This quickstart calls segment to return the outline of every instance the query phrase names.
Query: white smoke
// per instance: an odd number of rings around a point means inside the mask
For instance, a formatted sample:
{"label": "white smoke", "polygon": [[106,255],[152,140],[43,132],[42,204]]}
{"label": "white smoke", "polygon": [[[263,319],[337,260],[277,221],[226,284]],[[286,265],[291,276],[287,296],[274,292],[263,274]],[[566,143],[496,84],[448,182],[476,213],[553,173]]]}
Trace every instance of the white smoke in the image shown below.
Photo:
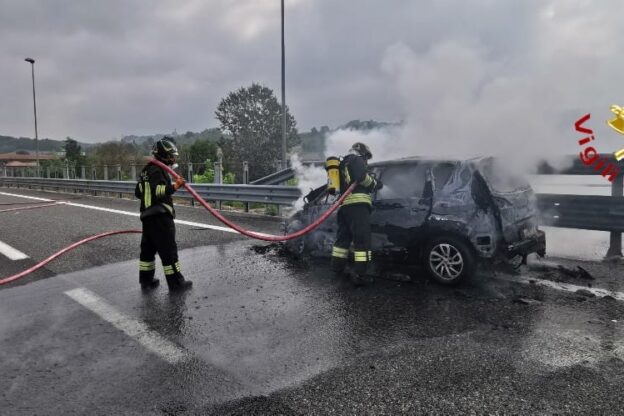
{"label": "white smoke", "polygon": [[514,163],[520,163],[531,170],[544,157],[551,159],[576,152],[571,120],[567,125],[561,126],[560,86],[528,75],[518,76],[506,73],[500,62],[489,61],[480,46],[460,44],[456,42],[444,42],[419,55],[408,46],[401,43],[390,46],[386,52],[381,67],[402,105],[404,113],[402,126],[383,128],[371,131],[339,130],[329,136],[327,142],[328,154],[343,154],[356,140],[370,145],[375,161],[411,156],[454,157],[463,158],[486,155],[500,156]]}
{"label": "white smoke", "polygon": [[613,90],[624,67],[624,61],[616,59],[619,44],[624,42],[622,26],[609,6],[616,7],[618,3],[611,1],[607,4],[584,1],[552,0],[539,5],[526,26],[532,30],[516,50],[492,53],[492,45],[463,38],[441,39],[426,49],[415,49],[405,42],[399,42],[387,47],[379,65],[388,89],[401,104],[402,112],[395,117],[403,121],[402,127],[365,132],[340,130],[330,135],[327,141],[328,155],[343,155],[355,140],[365,142],[371,147],[375,161],[417,155],[425,155],[463,158],[479,155],[501,156],[511,164],[532,171],[538,161],[545,158],[556,163],[565,155],[577,154],[579,150],[573,124],[582,115],[592,112],[590,126],[598,136],[596,146],[600,152],[609,152],[621,147],[621,139],[610,131],[605,122],[610,117],[609,106],[624,101],[624,92]]}
{"label": "white smoke", "polygon": [[300,198],[295,202],[294,207],[295,210],[300,210],[303,206],[303,197],[312,190],[321,186],[327,183],[327,175],[325,169],[321,167],[316,167],[313,165],[303,165],[297,154],[291,156],[291,167],[294,169],[297,180],[297,185],[302,194],[302,198]]}

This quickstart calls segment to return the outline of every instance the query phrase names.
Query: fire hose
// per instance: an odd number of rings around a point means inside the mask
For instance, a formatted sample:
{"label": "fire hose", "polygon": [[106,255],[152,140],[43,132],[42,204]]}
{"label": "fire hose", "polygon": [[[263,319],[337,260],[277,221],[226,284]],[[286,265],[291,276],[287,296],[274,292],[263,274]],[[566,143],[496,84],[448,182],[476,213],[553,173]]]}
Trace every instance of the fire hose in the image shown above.
{"label": "fire hose", "polygon": [[[247,230],[223,217],[217,210],[213,208],[188,184],[184,183],[185,189],[206,209],[215,217],[220,221],[229,227],[244,235],[255,239],[267,241],[285,241],[297,238],[302,236],[316,228],[330,216],[342,203],[347,196],[352,192],[356,185],[355,183],[351,185],[333,205],[315,221],[306,227],[294,233],[282,236],[259,233]],[[157,160],[151,160],[150,162],[164,169],[175,178],[179,178],[179,176],[173,169]]]}
{"label": "fire hose", "polygon": [[[280,236],[261,233],[247,230],[223,217],[217,210],[213,208],[188,184],[184,182],[184,188],[206,209],[221,222],[243,235],[256,239],[266,241],[285,241],[301,237],[316,228],[328,218],[331,214],[337,210],[347,196],[352,192],[356,185],[355,183],[350,186],[333,205],[316,220],[305,228],[290,234]],[[99,234],[83,239],[64,248],[46,259],[19,273],[0,280],[0,285],[10,283],[36,271],[58,257],[78,247],[79,246],[100,238],[121,234],[142,233],[142,230],[128,230],[112,231]],[[168,166],[156,160],[151,160],[150,162],[162,168],[176,179],[179,178],[178,174]],[[57,205],[55,204],[45,205],[47,206]],[[31,209],[35,207],[29,207],[26,209]]]}
{"label": "fire hose", "polygon": [[0,285],[3,285],[21,278],[39,269],[58,257],[72,250],[81,245],[97,239],[113,235],[135,233],[142,233],[141,230],[136,229],[134,230],[130,230],[112,231],[99,234],[86,238],[70,245],[71,246],[66,247],[44,260],[36,264],[30,268],[12,276],[0,280]]}

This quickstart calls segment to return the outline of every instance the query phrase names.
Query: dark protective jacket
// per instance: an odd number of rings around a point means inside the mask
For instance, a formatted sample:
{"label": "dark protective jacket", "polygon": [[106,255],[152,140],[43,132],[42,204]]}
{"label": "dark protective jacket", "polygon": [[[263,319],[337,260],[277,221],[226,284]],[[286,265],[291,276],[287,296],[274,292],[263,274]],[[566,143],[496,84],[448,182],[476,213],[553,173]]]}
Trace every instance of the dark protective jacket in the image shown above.
{"label": "dark protective jacket", "polygon": [[351,154],[344,157],[339,166],[340,172],[340,182],[341,192],[345,192],[352,183],[357,183],[353,192],[344,200],[342,205],[361,204],[365,204],[372,205],[371,193],[376,189],[377,182],[372,176],[367,173],[367,165],[365,161],[361,156]]}
{"label": "dark protective jacket", "polygon": [[175,218],[175,211],[173,205],[172,195],[175,191],[170,178],[166,171],[160,167],[150,163],[148,163],[141,172],[135,190],[135,196],[141,200],[140,210],[141,214],[141,219],[154,215],[163,214],[167,214]]}

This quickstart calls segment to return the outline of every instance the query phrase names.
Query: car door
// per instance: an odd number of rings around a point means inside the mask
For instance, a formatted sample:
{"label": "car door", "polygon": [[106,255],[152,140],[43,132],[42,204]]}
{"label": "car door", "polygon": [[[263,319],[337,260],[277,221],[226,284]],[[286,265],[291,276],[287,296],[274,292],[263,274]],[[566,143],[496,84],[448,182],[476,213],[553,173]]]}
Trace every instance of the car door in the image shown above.
{"label": "car door", "polygon": [[411,163],[383,166],[376,169],[376,173],[385,186],[373,195],[373,212],[371,216],[373,244],[373,249],[395,248],[405,248],[413,241],[418,231],[425,223],[431,209],[432,184],[430,180],[431,174],[430,164],[425,162],[415,162]]}

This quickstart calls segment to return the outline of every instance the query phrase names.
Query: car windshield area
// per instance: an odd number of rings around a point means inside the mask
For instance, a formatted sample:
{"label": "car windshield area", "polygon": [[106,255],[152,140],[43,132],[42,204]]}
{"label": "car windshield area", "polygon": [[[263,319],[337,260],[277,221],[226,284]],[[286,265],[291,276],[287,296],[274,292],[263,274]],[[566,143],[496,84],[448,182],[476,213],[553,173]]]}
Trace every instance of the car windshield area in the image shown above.
{"label": "car windshield area", "polygon": [[422,162],[417,164],[413,164],[397,165],[377,168],[375,172],[383,182],[384,186],[377,194],[377,200],[393,199],[397,199],[409,197],[421,198],[426,196],[427,171],[431,169],[434,177],[436,189],[441,189],[449,179],[455,166],[451,163],[438,163]]}
{"label": "car windshield area", "polygon": [[523,175],[519,173],[515,174],[509,171],[499,159],[489,158],[479,162],[478,166],[479,170],[485,180],[494,191],[502,193],[508,193],[521,190],[524,190],[531,187]]}
{"label": "car windshield area", "polygon": [[384,185],[382,189],[377,192],[377,200],[393,199],[397,199],[409,197],[421,197],[425,189],[426,177],[427,169],[431,166],[428,164],[421,163],[417,164],[387,166],[379,169],[377,175],[381,174],[380,178]]}

